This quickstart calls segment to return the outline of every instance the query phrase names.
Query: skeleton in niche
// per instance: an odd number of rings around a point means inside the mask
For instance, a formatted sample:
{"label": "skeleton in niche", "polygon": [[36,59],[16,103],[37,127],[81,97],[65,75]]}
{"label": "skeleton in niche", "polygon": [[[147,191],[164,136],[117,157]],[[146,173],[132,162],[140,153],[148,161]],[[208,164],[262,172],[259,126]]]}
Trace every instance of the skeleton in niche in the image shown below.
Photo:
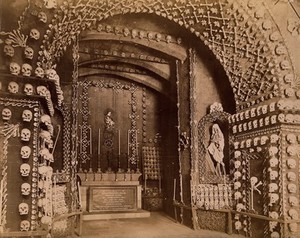
{"label": "skeleton in niche", "polygon": [[[223,151],[225,143],[224,142],[224,136],[218,124],[214,123],[212,127],[212,130],[209,147],[207,148],[209,153],[213,159],[217,164],[215,168],[212,160],[208,158],[208,162],[210,169],[216,173],[217,175],[222,176],[222,172],[224,176],[226,174],[225,165],[223,161],[224,155]],[[223,170],[224,171],[221,171],[221,165]]]}

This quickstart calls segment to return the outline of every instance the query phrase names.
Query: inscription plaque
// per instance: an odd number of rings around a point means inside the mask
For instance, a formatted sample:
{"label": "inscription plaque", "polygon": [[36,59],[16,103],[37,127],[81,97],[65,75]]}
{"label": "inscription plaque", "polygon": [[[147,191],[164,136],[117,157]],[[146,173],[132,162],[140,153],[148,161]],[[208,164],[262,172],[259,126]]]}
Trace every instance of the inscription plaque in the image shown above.
{"label": "inscription plaque", "polygon": [[103,186],[104,187],[90,187],[90,191],[89,196],[90,194],[89,205],[89,211],[91,212],[95,211],[99,212],[104,211],[102,212],[113,211],[120,211],[137,210],[137,191],[136,186],[111,186],[107,187]]}

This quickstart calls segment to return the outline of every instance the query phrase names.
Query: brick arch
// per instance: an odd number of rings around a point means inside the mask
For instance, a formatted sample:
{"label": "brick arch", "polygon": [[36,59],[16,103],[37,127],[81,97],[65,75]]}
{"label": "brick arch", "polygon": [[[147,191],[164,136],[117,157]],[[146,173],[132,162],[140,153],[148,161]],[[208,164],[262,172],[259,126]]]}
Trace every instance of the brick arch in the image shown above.
{"label": "brick arch", "polygon": [[[182,0],[160,2],[156,0],[138,1],[127,0],[99,1],[92,1],[85,0],[71,3],[66,1],[58,8],[46,33],[44,44],[40,47],[43,53],[40,58],[41,63],[50,68],[55,64],[54,60],[60,59],[68,45],[72,44],[82,31],[94,27],[102,20],[118,15],[123,15],[133,13],[153,14],[168,19],[189,30],[205,43],[221,63],[228,77],[233,90],[238,111],[274,98],[287,97],[295,97],[296,90],[288,79],[293,78],[293,66],[287,48],[267,8],[259,5],[257,11],[251,1],[247,3],[239,3],[229,0],[194,0],[190,1]],[[46,55],[55,55],[52,59]]]}

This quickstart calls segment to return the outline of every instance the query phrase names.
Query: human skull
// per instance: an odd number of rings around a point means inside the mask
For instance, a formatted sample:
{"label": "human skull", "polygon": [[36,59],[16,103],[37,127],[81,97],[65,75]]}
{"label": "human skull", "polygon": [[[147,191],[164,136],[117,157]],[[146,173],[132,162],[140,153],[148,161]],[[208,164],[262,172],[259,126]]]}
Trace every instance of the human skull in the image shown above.
{"label": "human skull", "polygon": [[145,38],[145,32],[143,31],[139,31],[139,38],[141,39]]}
{"label": "human skull", "polygon": [[267,186],[269,187],[269,192],[272,193],[277,191],[278,189],[278,185],[275,183],[271,183]]}
{"label": "human skull", "polygon": [[237,171],[235,172],[234,173],[234,179],[237,180],[242,176],[241,172]]}
{"label": "human skull", "polygon": [[25,163],[23,163],[22,165],[21,163],[20,170],[21,176],[26,177],[28,177],[30,173],[31,168],[29,164]]}
{"label": "human skull", "polygon": [[33,30],[32,28],[29,35],[30,37],[31,38],[35,40],[39,40],[40,36],[40,33],[37,29],[33,28]]}
{"label": "human skull", "polygon": [[234,149],[238,149],[239,147],[240,142],[239,144],[239,142],[235,142],[233,143],[234,145]]}
{"label": "human skull", "polygon": [[281,55],[285,54],[286,51],[284,46],[283,45],[279,45],[275,47],[275,52],[277,55]]}
{"label": "human skull", "polygon": [[18,93],[19,89],[19,86],[16,82],[12,81],[10,83],[9,81],[8,88],[9,93],[15,94]]}
{"label": "human skull", "polygon": [[169,35],[167,35],[166,38],[166,42],[169,43],[172,41],[172,37]]}
{"label": "human skull", "polygon": [[25,128],[24,127],[21,131],[21,140],[24,141],[28,142],[30,139],[31,135],[31,131],[29,129]]}
{"label": "human skull", "polygon": [[289,204],[294,207],[298,207],[299,203],[298,202],[298,198],[294,196],[290,196],[288,202],[289,200]]}
{"label": "human skull", "polygon": [[296,160],[294,159],[288,159],[287,161],[287,165],[289,169],[293,169],[296,168]]}
{"label": "human skull", "polygon": [[35,70],[35,72],[34,72],[36,77],[43,78],[44,78],[44,72],[43,68],[39,67],[38,66]]}
{"label": "human skull", "polygon": [[271,212],[269,212],[269,217],[273,219],[278,219],[279,218],[279,214],[277,212],[273,211]]}
{"label": "human skull", "polygon": [[241,151],[235,151],[234,154],[234,158],[239,158],[241,155]]}
{"label": "human skull", "polygon": [[155,36],[155,38],[157,42],[161,41],[162,35],[159,33],[158,32]]}
{"label": "human skull", "polygon": [[273,168],[277,166],[279,162],[277,158],[271,158],[269,162],[270,162],[270,167],[274,167]]}
{"label": "human skull", "polygon": [[28,196],[30,194],[31,190],[31,185],[28,183],[22,183],[21,186],[21,194],[25,196]]}
{"label": "human skull", "polygon": [[30,227],[30,222],[27,220],[22,220],[20,223],[20,231],[29,231]]}
{"label": "human skull", "polygon": [[234,182],[234,189],[237,190],[241,187],[241,183],[239,181],[235,181],[237,182]]}
{"label": "human skull", "polygon": [[32,60],[34,56],[34,51],[31,47],[27,46],[26,46],[24,50],[24,55],[26,59],[28,59]]}
{"label": "human skull", "polygon": [[7,121],[11,119],[12,115],[12,113],[10,109],[6,108],[5,107],[2,111],[2,119],[5,121]]}
{"label": "human skull", "polygon": [[24,110],[23,110],[22,114],[22,118],[24,122],[30,122],[32,120],[33,116],[32,112],[30,110],[26,109]]}
{"label": "human skull", "polygon": [[22,215],[27,215],[29,211],[29,207],[27,203],[23,202],[19,204],[19,213],[22,217]]}
{"label": "human skull", "polygon": [[288,192],[291,193],[296,193],[297,191],[297,186],[295,184],[291,183],[290,182],[287,186]]}
{"label": "human skull", "polygon": [[251,147],[251,144],[252,140],[251,139],[247,139],[246,142],[246,146],[247,148]]}
{"label": "human skull", "polygon": [[270,200],[269,206],[273,206],[273,204],[277,202],[279,199],[279,195],[275,193],[270,193],[268,194],[269,198],[269,202]]}
{"label": "human skull", "polygon": [[266,118],[265,116],[264,122],[265,126],[268,126],[270,123],[270,118],[268,115]]}
{"label": "human skull", "polygon": [[41,96],[47,96],[48,89],[44,86],[38,86],[37,89],[37,93]]}
{"label": "human skull", "polygon": [[10,71],[11,74],[15,75],[19,75],[20,73],[21,68],[20,65],[14,62],[11,62],[9,67]]}
{"label": "human skull", "polygon": [[268,105],[263,105],[261,109],[262,114],[266,114],[268,111]]}
{"label": "human skull", "polygon": [[270,234],[270,238],[280,238],[280,234],[277,232],[275,231]]}
{"label": "human skull", "polygon": [[22,75],[27,77],[31,76],[32,68],[32,66],[26,63],[22,65],[22,71],[21,69]]}
{"label": "human skull", "polygon": [[248,129],[247,124],[249,123],[244,123],[242,124],[243,126],[243,131],[247,131]]}
{"label": "human skull", "polygon": [[31,148],[28,146],[23,146],[22,145],[20,154],[22,159],[28,159],[30,157],[31,153]]}
{"label": "human skull", "polygon": [[264,126],[264,119],[262,118],[260,119],[259,120],[259,126],[262,127]]}
{"label": "human skull", "polygon": [[247,124],[249,130],[252,130],[252,121],[249,121]]}
{"label": "human skull", "polygon": [[240,230],[242,229],[242,223],[239,221],[235,221],[234,226],[235,224],[235,229],[239,231]]}
{"label": "human skull", "polygon": [[43,123],[47,126],[52,125],[51,119],[49,115],[45,114],[43,114],[40,119],[42,123]]}
{"label": "human skull", "polygon": [[234,125],[232,128],[232,130],[233,134],[237,133],[237,125]]}
{"label": "human skull", "polygon": [[273,170],[271,170],[269,176],[270,174],[270,180],[272,180],[272,181],[277,179],[278,177],[278,172]]}
{"label": "human skull", "polygon": [[288,172],[287,175],[286,174],[288,180],[291,181],[296,181],[296,174],[293,172]]}
{"label": "human skull", "polygon": [[256,117],[256,108],[252,108],[251,110],[250,108],[250,113],[251,117]]}
{"label": "human skull", "polygon": [[56,79],[57,73],[54,69],[48,69],[44,72],[46,73],[46,77],[49,79],[54,80]]}
{"label": "human skull", "polygon": [[24,93],[27,95],[33,95],[33,86],[30,84],[25,84],[24,89]]}
{"label": "human skull", "polygon": [[45,12],[39,12],[38,16],[38,20],[43,23],[46,23],[47,21],[47,16]]}
{"label": "human skull", "polygon": [[297,232],[298,228],[298,227],[297,223],[289,223],[288,226],[291,232],[293,233]]}
{"label": "human skull", "polygon": [[112,27],[109,25],[107,25],[105,28],[107,33],[113,32],[111,31],[113,30]]}
{"label": "human skull", "polygon": [[260,140],[260,144],[263,145],[265,145],[267,143],[268,139],[268,137],[266,136],[262,136]]}
{"label": "human skull", "polygon": [[293,220],[297,220],[299,216],[298,217],[298,213],[297,210],[296,210],[292,208],[293,209],[289,209],[288,214]]}
{"label": "human skull", "polygon": [[240,200],[238,199],[242,198],[242,196],[241,192],[237,191],[234,193],[234,199],[236,200]]}
{"label": "human skull", "polygon": [[296,137],[296,135],[295,134],[291,134],[291,133],[287,135],[286,138],[287,142],[291,144],[295,144],[297,140]]}
{"label": "human skull", "polygon": [[269,104],[269,108],[270,112],[271,112],[275,111],[275,107],[276,103],[274,102],[273,102]]}
{"label": "human skull", "polygon": [[268,150],[270,158],[271,157],[275,156],[278,152],[278,148],[274,146],[271,146]]}
{"label": "human skull", "polygon": [[273,115],[269,118],[271,119],[271,124],[276,124],[277,120],[277,115]]}
{"label": "human skull", "polygon": [[287,114],[285,118],[285,121],[288,123],[293,123],[294,121],[294,115],[292,114]]}
{"label": "human skull", "polygon": [[286,150],[288,155],[291,156],[293,156],[297,154],[297,147],[292,145],[290,146],[288,146]]}
{"label": "human skull", "polygon": [[130,30],[128,28],[124,28],[123,31],[123,35],[126,37],[130,35]]}
{"label": "human skull", "polygon": [[279,141],[279,136],[276,134],[271,134],[270,138],[270,142],[273,144],[277,143],[278,139]]}
{"label": "human skull", "polygon": [[289,61],[285,60],[284,60],[280,62],[280,66],[282,70],[287,70],[291,68]]}
{"label": "human skull", "polygon": [[253,121],[253,128],[258,128],[258,120],[256,119],[254,120]]}
{"label": "human skull", "polygon": [[244,209],[245,209],[245,206],[241,203],[239,203],[236,205],[236,209],[239,213],[240,212]]}
{"label": "human skull", "polygon": [[14,56],[14,52],[15,52],[13,47],[10,45],[5,45],[4,48],[4,52],[6,56],[13,57]]}
{"label": "human skull", "polygon": [[262,106],[258,106],[256,110],[257,116],[260,116],[262,113]]}
{"label": "human skull", "polygon": [[241,166],[241,162],[238,160],[234,162],[234,166],[236,170],[237,169]]}
{"label": "human skull", "polygon": [[253,145],[256,146],[257,146],[260,140],[260,138],[259,137],[255,137],[253,140]]}

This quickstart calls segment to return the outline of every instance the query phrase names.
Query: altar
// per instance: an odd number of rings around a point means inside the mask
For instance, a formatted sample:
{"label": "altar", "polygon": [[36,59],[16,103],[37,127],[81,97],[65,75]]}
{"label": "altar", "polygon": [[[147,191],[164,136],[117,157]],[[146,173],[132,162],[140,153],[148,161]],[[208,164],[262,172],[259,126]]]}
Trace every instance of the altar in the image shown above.
{"label": "altar", "polygon": [[107,219],[130,218],[149,217],[151,213],[142,209],[142,203],[141,198],[142,188],[138,180],[142,173],[116,173],[112,172],[98,173],[90,173],[77,173],[81,180],[80,191],[80,201],[83,212],[83,220],[96,220]]}

